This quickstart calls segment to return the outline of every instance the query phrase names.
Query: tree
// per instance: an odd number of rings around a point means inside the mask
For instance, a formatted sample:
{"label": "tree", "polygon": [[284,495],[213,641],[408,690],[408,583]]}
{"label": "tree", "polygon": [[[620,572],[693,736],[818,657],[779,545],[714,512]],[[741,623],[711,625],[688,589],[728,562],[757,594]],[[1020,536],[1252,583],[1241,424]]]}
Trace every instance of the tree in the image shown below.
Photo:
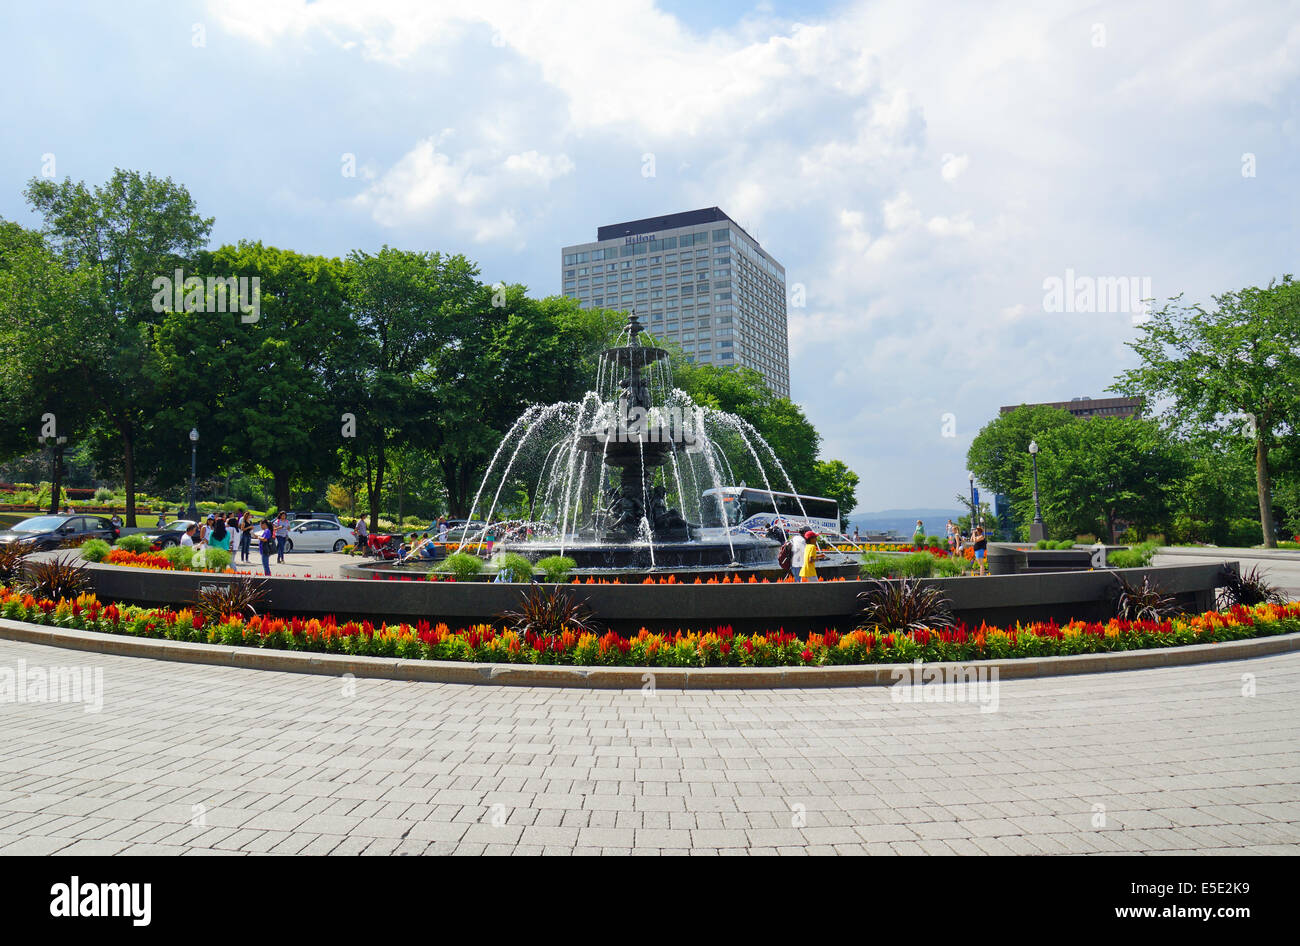
{"label": "tree", "polygon": [[[597,352],[614,344],[621,316],[607,309],[582,309],[575,300],[562,297],[529,298],[523,285],[477,287],[456,329],[455,342],[438,350],[428,367],[426,379],[434,407],[423,441],[441,470],[449,509],[455,515],[467,515],[493,452],[527,405],[577,400],[595,381]],[[531,489],[535,484],[521,482],[514,485]]]}
{"label": "tree", "polygon": [[818,485],[815,494],[836,500],[839,505],[839,513],[841,521],[841,529],[846,529],[849,516],[857,504],[856,489],[859,483],[859,477],[840,460],[816,461],[815,470]]}
{"label": "tree", "polygon": [[104,355],[86,389],[116,440],[126,489],[126,525],[135,527],[136,455],[142,433],[157,404],[154,387],[157,371],[150,336],[164,314],[153,307],[154,281],[186,267],[205,244],[214,220],[200,216],[186,188],[150,175],[116,169],[107,183],[92,190],[67,178],[61,183],[33,178],[25,191],[28,202],[43,217],[51,242],[69,270],[82,268],[95,272],[99,278],[97,335],[105,339]]}
{"label": "tree", "polygon": [[1170,300],[1140,326],[1140,337],[1129,345],[1141,359],[1140,367],[1123,372],[1111,389],[1122,393],[1169,401],[1166,417],[1180,428],[1221,428],[1232,423],[1245,428],[1253,440],[1256,489],[1264,545],[1276,547],[1269,452],[1295,428],[1300,411],[1300,285],[1287,275],[1263,288],[1251,287],[1214,296],[1215,307],[1208,311],[1200,305],[1184,305],[1181,295]]}
{"label": "tree", "polygon": [[157,449],[148,458],[173,481],[186,473],[175,465],[184,453],[175,449],[192,426],[200,428],[205,470],[236,469],[256,463],[272,475],[274,504],[280,509],[292,509],[291,480],[325,476],[336,470],[344,413],[337,400],[337,379],[351,353],[356,334],[345,304],[342,263],[337,259],[305,255],[253,242],[244,242],[199,255],[195,271],[216,280],[228,276],[260,280],[260,305],[256,320],[248,321],[230,305],[205,304],[204,311],[169,311],[155,333],[157,355],[161,365],[160,406],[149,423]]}
{"label": "tree", "polygon": [[98,362],[108,356],[97,323],[98,274],[84,267],[66,268],[39,234],[0,220],[0,350],[6,353],[0,361],[0,410],[4,418],[0,444],[9,457],[30,451],[38,442],[51,452],[50,513],[56,512],[60,505],[65,451],[85,434],[95,417],[92,402],[87,393]]}
{"label": "tree", "polygon": [[[1181,451],[1155,422],[1137,418],[1098,417],[1063,425],[1041,436],[1038,457],[1040,499],[1044,518],[1052,534],[1096,533],[1114,538],[1121,522],[1136,528],[1158,528],[1167,518],[1172,492],[1183,475]],[[1032,497],[1017,501],[1017,520],[1028,523],[1033,517]],[[1023,471],[1018,496],[1032,496],[1032,472]]]}
{"label": "tree", "polygon": [[339,374],[339,403],[356,418],[355,453],[364,465],[371,530],[377,529],[390,449],[428,436],[426,427],[434,411],[428,366],[438,351],[456,344],[462,324],[474,315],[467,306],[478,290],[477,270],[465,257],[397,250],[384,246],[377,255],[354,250],[345,263],[347,303],[357,330],[354,355]]}
{"label": "tree", "polygon": [[1184,457],[1185,474],[1171,489],[1171,541],[1190,542],[1207,542],[1222,546],[1239,544],[1242,535],[1258,530],[1258,509],[1254,481],[1253,439],[1242,437],[1240,433],[1210,430],[1196,435],[1178,445]]}
{"label": "tree", "polygon": [[983,427],[974,439],[968,451],[967,466],[978,482],[994,493],[1023,498],[1018,492],[1026,471],[1032,471],[1032,462],[1028,447],[1031,441],[1043,438],[1049,431],[1078,421],[1069,412],[1044,405],[1024,406],[1000,415]]}

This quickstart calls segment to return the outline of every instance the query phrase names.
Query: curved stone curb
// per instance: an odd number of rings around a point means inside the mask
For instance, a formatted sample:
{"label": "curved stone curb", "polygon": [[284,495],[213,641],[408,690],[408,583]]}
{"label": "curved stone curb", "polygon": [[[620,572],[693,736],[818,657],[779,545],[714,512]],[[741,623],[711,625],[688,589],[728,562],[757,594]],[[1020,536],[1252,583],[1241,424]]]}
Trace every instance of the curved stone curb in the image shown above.
{"label": "curved stone curb", "polygon": [[[881,686],[893,685],[916,666],[908,664],[879,664],[821,667],[724,668],[574,667],[432,661],[299,652],[181,642],[49,627],[0,619],[0,639],[115,655],[275,671],[442,683],[566,687],[593,689],[640,689],[652,680],[656,688],[701,690]],[[997,679],[1044,677],[1176,666],[1253,658],[1300,650],[1300,632],[1238,641],[1096,654],[924,664],[927,668],[959,667],[997,674]]]}

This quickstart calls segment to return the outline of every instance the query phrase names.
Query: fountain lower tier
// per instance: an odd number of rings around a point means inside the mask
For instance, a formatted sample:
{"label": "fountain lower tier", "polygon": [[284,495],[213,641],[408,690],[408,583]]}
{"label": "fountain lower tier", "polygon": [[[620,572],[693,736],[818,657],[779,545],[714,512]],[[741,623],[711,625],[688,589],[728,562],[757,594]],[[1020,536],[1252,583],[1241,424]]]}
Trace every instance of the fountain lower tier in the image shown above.
{"label": "fountain lower tier", "polygon": [[521,554],[534,562],[550,556],[563,555],[574,560],[578,569],[620,569],[655,570],[740,567],[745,568],[775,568],[779,543],[766,539],[753,539],[740,537],[729,543],[725,540],[643,543],[634,544],[602,542],[567,544],[562,548],[558,543],[507,542],[498,546],[501,550]]}

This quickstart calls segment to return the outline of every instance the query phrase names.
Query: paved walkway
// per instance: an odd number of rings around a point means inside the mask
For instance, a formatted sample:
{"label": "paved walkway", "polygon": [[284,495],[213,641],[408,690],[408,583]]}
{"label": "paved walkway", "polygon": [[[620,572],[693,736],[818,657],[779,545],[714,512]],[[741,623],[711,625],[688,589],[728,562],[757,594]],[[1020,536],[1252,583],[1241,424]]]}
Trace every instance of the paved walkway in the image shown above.
{"label": "paved walkway", "polygon": [[140,854],[319,853],[937,853],[1300,853],[1300,654],[1202,666],[1000,683],[994,713],[971,703],[900,703],[888,688],[719,692],[599,692],[352,680],[92,655],[0,640],[0,668],[86,666],[103,670],[103,711],[89,714],[76,704],[0,702],[0,853]]}

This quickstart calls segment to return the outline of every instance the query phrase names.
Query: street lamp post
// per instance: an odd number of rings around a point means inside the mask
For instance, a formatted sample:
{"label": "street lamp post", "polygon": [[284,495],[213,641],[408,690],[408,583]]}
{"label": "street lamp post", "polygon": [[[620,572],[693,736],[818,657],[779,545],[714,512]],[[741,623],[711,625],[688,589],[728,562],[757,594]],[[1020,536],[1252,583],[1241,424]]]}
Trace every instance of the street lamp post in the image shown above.
{"label": "street lamp post", "polygon": [[191,466],[190,489],[190,499],[188,511],[188,518],[193,521],[198,521],[198,513],[196,505],[196,457],[197,443],[199,439],[199,433],[195,427],[188,435],[191,442]]}
{"label": "street lamp post", "polygon": [[968,473],[971,501],[971,530],[972,536],[977,523],[978,509],[974,484],[974,478],[973,473]]}
{"label": "street lamp post", "polygon": [[1036,441],[1031,441],[1028,448],[1033,466],[1033,477],[1034,489],[1033,493],[1034,503],[1034,518],[1030,531],[1030,541],[1035,542],[1046,539],[1045,523],[1042,518],[1039,497],[1038,477],[1036,459],[1039,448]]}

